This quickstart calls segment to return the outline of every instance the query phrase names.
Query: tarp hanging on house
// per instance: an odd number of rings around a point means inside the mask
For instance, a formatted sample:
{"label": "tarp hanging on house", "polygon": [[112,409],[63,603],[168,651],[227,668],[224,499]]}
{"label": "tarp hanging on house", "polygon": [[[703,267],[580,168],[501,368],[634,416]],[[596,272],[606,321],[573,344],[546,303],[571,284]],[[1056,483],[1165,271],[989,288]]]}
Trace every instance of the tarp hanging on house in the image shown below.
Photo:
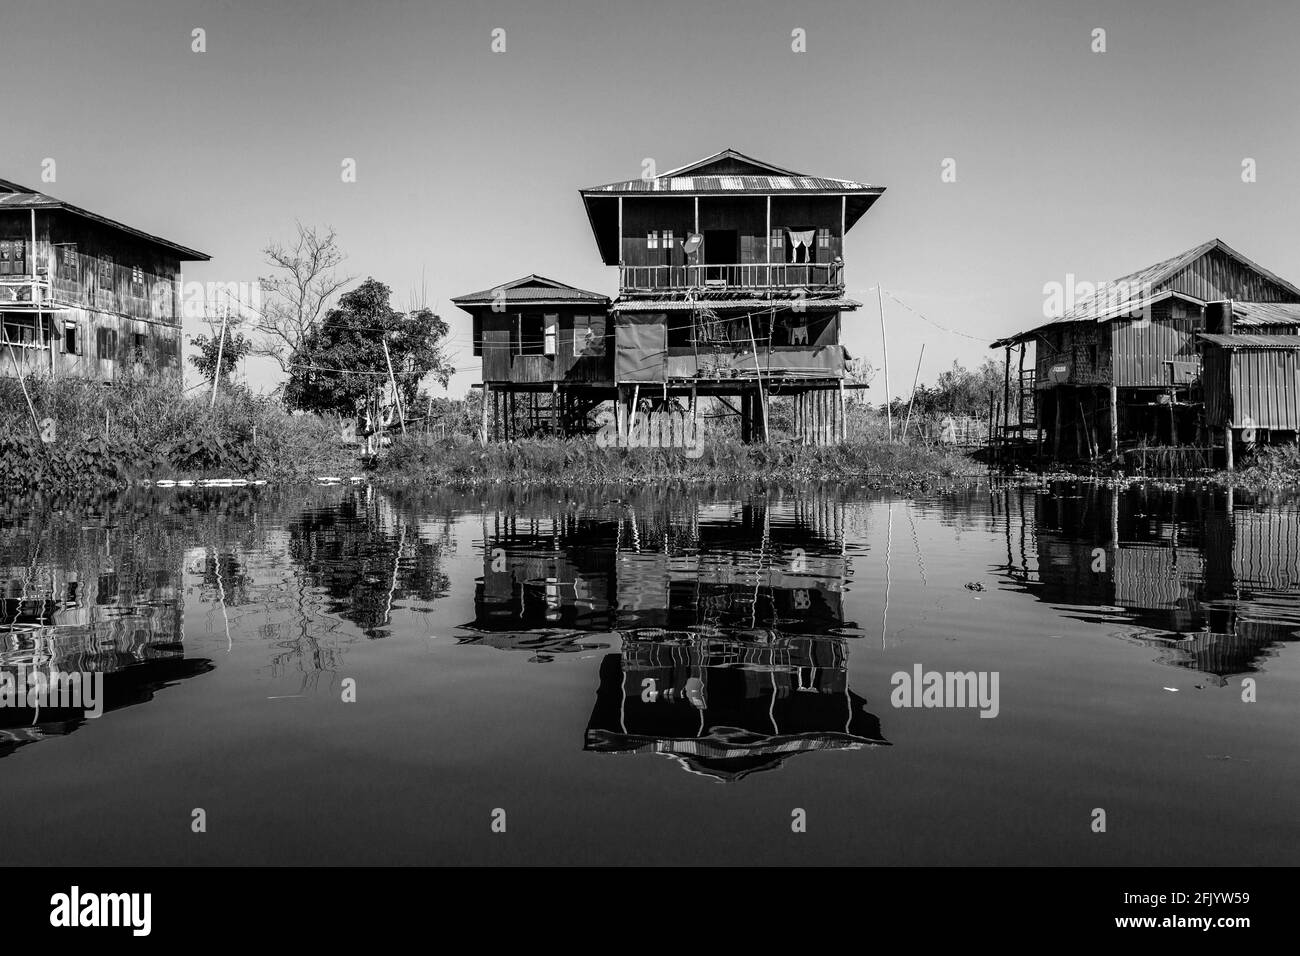
{"label": "tarp hanging on house", "polygon": [[662,382],[666,380],[667,339],[666,332],[666,316],[662,314],[624,315],[615,329],[615,379],[617,383],[632,382]]}

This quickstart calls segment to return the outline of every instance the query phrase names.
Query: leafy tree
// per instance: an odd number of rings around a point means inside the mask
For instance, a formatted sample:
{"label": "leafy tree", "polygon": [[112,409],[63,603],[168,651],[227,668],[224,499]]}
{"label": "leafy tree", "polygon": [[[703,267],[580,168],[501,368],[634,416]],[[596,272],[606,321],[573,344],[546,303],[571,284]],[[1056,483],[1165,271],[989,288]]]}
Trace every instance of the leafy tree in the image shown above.
{"label": "leafy tree", "polygon": [[305,336],[299,348],[294,351],[284,397],[289,408],[351,416],[366,407],[374,408],[388,384],[389,357],[404,407],[411,408],[417,396],[421,379],[432,373],[445,388],[453,369],[441,343],[449,331],[446,322],[426,307],[405,314],[391,308],[389,287],[371,277],[343,296]]}
{"label": "leafy tree", "polygon": [[224,344],[219,330],[215,330],[211,336],[202,334],[189,338],[190,344],[197,348],[197,353],[189,356],[189,361],[207,382],[212,383],[220,353],[221,377],[222,384],[229,382],[230,377],[239,362],[249,354],[253,345],[252,341],[236,328],[237,323],[231,322],[225,326]]}

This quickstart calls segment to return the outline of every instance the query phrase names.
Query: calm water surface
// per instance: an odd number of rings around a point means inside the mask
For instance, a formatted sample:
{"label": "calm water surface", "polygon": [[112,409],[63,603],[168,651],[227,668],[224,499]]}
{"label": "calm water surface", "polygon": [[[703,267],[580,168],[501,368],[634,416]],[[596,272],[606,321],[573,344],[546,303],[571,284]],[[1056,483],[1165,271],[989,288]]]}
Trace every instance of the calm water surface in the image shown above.
{"label": "calm water surface", "polygon": [[[72,509],[50,501],[10,501],[0,509],[0,663],[105,673],[106,713],[0,708],[0,831],[8,864],[449,863],[944,863],[1295,864],[1300,861],[1298,706],[1300,702],[1300,508],[1290,499],[1259,500],[1198,487],[1137,486],[1118,492],[1065,483],[1045,490],[976,485],[916,497],[832,487],[395,494],[367,486],[149,491]],[[998,673],[999,715],[987,720],[972,708],[901,708],[891,705],[892,674],[925,670]],[[194,808],[206,811],[207,833],[190,831]],[[1091,832],[1094,808],[1106,810],[1106,833]],[[807,832],[791,832],[795,808],[806,812]],[[505,810],[506,833],[492,833],[493,811]]]}

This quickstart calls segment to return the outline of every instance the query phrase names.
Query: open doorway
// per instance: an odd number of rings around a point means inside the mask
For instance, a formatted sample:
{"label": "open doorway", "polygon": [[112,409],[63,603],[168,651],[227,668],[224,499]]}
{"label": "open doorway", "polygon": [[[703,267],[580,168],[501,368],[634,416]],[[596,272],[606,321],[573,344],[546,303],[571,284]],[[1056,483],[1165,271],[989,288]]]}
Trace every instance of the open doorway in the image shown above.
{"label": "open doorway", "polygon": [[720,267],[739,263],[739,231],[733,229],[729,230],[704,230],[703,261],[705,265],[705,280],[728,280],[728,270]]}

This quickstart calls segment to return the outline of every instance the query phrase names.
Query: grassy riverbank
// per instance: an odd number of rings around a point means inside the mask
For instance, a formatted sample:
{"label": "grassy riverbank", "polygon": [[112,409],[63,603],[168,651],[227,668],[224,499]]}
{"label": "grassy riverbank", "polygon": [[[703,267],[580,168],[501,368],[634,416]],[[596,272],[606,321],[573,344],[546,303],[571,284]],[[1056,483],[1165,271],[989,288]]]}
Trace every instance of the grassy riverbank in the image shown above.
{"label": "grassy riverbank", "polygon": [[706,442],[697,458],[688,457],[682,449],[599,447],[592,439],[530,440],[484,446],[463,438],[433,441],[414,436],[396,439],[377,465],[377,477],[387,484],[425,483],[443,485],[496,484],[630,484],[675,481],[707,482],[845,480],[874,480],[884,483],[914,485],[955,478],[985,475],[986,467],[958,452],[920,445],[893,445],[877,442],[854,442],[832,447],[807,447],[788,444],[748,445],[735,441]]}
{"label": "grassy riverbank", "polygon": [[355,453],[341,443],[338,422],[315,415],[292,415],[276,400],[237,388],[221,392],[213,408],[206,389],[180,394],[176,386],[147,380],[108,387],[80,380],[28,378],[26,398],[17,380],[0,380],[0,415],[6,426],[0,433],[0,487],[50,489],[121,487],[140,478],[256,477],[283,481],[356,471]]}

